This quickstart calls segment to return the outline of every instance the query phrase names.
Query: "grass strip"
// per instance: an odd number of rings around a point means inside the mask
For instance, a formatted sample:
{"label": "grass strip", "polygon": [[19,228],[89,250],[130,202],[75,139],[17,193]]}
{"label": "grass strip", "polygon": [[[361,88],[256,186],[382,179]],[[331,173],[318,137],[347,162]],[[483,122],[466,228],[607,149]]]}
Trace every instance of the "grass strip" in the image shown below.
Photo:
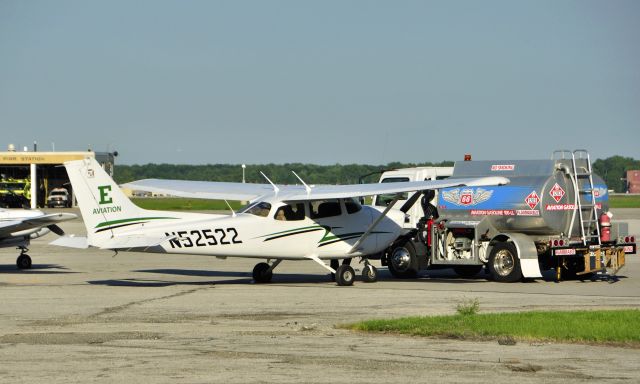
{"label": "grass strip", "polygon": [[395,333],[417,336],[429,336],[468,339],[494,339],[502,337],[511,337],[517,340],[607,344],[616,344],[636,347],[640,347],[640,310],[628,310],[570,311],[545,311],[464,315],[417,317],[411,317],[387,320],[372,320],[340,326],[349,329],[370,332]]}
{"label": "grass strip", "polygon": [[610,208],[640,208],[640,195],[610,195],[609,200]]}
{"label": "grass strip", "polygon": [[[229,209],[225,202],[220,200],[198,199],[183,198],[165,197],[160,198],[132,198],[132,202],[141,208],[153,210],[197,210],[201,211],[208,210],[229,210]],[[240,202],[236,201],[229,201],[229,203],[234,210],[236,210],[241,207]]]}

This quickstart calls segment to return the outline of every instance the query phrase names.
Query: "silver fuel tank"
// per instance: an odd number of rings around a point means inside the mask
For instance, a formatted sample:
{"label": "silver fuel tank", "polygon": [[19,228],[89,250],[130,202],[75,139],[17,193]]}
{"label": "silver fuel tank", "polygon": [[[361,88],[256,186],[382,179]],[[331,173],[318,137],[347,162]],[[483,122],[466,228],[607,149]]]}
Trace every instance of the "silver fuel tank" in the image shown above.
{"label": "silver fuel tank", "polygon": [[[498,232],[517,232],[533,235],[562,235],[569,236],[579,234],[579,218],[577,208],[576,192],[573,181],[571,160],[557,159],[552,160],[484,161],[472,161],[456,162],[452,178],[492,176],[503,176],[509,178],[511,182],[507,186],[484,187],[458,187],[439,190],[438,205],[440,218],[452,221],[477,221],[485,217]],[[608,200],[607,187],[602,178],[594,174],[593,180],[596,205],[604,212],[608,211]],[[591,193],[578,193],[582,204],[591,204]],[[578,189],[586,189],[588,185],[588,178],[577,178]],[[572,228],[569,227],[575,214]]]}

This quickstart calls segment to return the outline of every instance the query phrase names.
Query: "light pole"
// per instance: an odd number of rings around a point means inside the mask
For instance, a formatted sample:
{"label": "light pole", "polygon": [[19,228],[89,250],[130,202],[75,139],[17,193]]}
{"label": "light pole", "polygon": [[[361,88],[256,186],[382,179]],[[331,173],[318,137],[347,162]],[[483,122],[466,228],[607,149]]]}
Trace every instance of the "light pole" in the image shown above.
{"label": "light pole", "polygon": [[245,183],[245,173],[246,165],[244,164],[240,165],[242,166],[242,183]]}

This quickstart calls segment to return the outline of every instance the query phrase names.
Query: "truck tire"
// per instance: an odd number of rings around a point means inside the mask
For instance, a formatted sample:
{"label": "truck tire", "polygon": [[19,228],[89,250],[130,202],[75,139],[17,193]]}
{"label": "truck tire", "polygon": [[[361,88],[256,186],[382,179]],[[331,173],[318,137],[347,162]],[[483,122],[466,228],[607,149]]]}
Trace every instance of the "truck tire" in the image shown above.
{"label": "truck tire", "polygon": [[522,279],[522,273],[518,253],[514,244],[509,242],[501,242],[494,246],[489,257],[487,267],[494,281],[501,282],[515,282]]}
{"label": "truck tire", "polygon": [[388,268],[390,272],[394,277],[403,279],[416,277],[418,270],[418,262],[415,249],[413,245],[410,241],[405,241],[393,245],[389,254],[388,261]]}

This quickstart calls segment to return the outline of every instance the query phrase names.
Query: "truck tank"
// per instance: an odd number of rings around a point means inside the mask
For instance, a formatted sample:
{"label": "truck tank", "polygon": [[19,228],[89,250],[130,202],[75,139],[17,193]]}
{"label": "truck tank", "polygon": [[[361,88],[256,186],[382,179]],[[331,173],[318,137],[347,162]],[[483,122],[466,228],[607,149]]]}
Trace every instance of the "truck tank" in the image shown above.
{"label": "truck tank", "polygon": [[[516,232],[540,236],[561,234],[568,237],[579,236],[579,214],[577,208],[575,183],[578,182],[578,189],[584,189],[585,178],[575,178],[571,172],[572,164],[570,159],[552,159],[548,160],[489,161],[468,161],[456,162],[452,178],[495,176],[503,176],[510,179],[510,184],[498,187],[462,187],[442,189],[439,193],[438,206],[440,218],[452,221],[478,221],[486,216],[491,225],[499,232]],[[594,194],[597,206],[604,212],[608,211],[608,195],[606,185],[602,178],[594,174],[593,178]],[[578,197],[583,207],[591,204],[591,194],[582,192]],[[578,170],[582,169],[586,172],[586,163],[582,168],[577,164]]]}

